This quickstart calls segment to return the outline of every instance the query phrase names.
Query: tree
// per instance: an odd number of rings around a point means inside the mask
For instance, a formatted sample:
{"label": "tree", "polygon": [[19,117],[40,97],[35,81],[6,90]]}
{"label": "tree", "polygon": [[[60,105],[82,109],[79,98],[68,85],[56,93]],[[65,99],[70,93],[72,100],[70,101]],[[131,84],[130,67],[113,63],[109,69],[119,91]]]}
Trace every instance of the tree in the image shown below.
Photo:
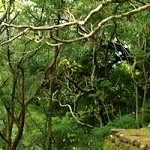
{"label": "tree", "polygon": [[[2,149],[13,150],[20,148],[25,148],[26,145],[24,140],[27,130],[31,131],[28,123],[31,122],[37,126],[36,121],[28,115],[35,112],[39,115],[35,110],[36,106],[40,105],[40,111],[45,118],[38,122],[45,125],[40,127],[43,139],[40,144],[36,143],[32,148],[41,148],[49,150],[55,148],[55,143],[59,143],[59,139],[53,134],[53,117],[64,117],[68,110],[72,118],[81,126],[87,128],[92,128],[96,126],[102,126],[108,123],[113,117],[113,113],[109,114],[113,105],[109,105],[109,99],[114,98],[109,96],[109,92],[115,97],[118,91],[112,84],[110,77],[113,64],[118,62],[118,57],[116,57],[116,51],[121,51],[115,48],[115,44],[121,45],[123,41],[133,40],[129,44],[136,45],[134,40],[125,38],[126,35],[121,35],[122,31],[126,30],[129,32],[126,28],[121,28],[126,21],[130,26],[141,15],[146,18],[150,5],[146,0],[143,2],[136,0],[131,1],[117,0],[94,1],[93,5],[89,5],[90,1],[84,1],[80,2],[74,1],[67,1],[59,0],[58,2],[45,0],[41,1],[35,0],[29,1],[9,0],[11,1],[3,0],[1,3],[0,33],[1,31],[1,61],[0,66],[1,70],[0,89],[1,95],[0,106],[3,114],[0,120],[2,127],[0,130],[0,136],[3,140]],[[142,74],[143,72],[145,86],[144,95],[148,92],[148,77],[146,65],[148,59],[144,58]],[[145,108],[146,97],[144,96],[143,101],[143,111]],[[113,42],[116,37],[121,42],[117,43]],[[138,116],[138,101],[137,99],[137,118]],[[125,59],[123,54],[120,60]],[[136,17],[136,13],[141,13]],[[142,117],[144,118],[144,110]],[[37,137],[39,142],[40,137]],[[137,84],[135,88],[137,91]],[[133,27],[129,27],[133,30]],[[92,117],[92,123],[90,120]]]}

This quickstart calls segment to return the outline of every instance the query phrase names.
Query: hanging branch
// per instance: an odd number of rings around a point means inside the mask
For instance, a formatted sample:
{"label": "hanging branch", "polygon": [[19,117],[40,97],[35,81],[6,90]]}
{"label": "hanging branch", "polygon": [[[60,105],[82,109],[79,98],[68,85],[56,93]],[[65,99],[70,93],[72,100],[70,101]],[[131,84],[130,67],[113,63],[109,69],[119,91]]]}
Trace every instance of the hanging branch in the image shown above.
{"label": "hanging branch", "polygon": [[93,126],[82,122],[76,117],[73,111],[71,106],[68,104],[62,104],[59,100],[55,99],[55,95],[57,94],[58,90],[57,90],[53,93],[52,98],[53,103],[54,102],[58,102],[61,107],[68,107],[69,110],[72,116],[75,120],[75,121],[81,125],[91,128],[93,128]]}
{"label": "hanging branch", "polygon": [[93,126],[82,122],[76,117],[73,111],[71,106],[68,104],[63,104],[59,101],[57,101],[61,107],[68,107],[70,112],[72,116],[75,120],[76,122],[84,126],[86,126],[92,128],[93,128]]}

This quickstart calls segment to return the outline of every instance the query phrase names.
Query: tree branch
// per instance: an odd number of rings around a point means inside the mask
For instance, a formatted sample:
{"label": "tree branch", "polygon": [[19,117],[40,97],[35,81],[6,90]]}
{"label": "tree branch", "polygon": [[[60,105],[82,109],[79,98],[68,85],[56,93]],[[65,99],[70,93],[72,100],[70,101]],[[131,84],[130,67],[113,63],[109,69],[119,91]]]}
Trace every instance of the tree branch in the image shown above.
{"label": "tree branch", "polygon": [[[61,24],[58,24],[50,26],[40,26],[38,27],[26,25],[20,25],[10,24],[3,22],[1,23],[1,27],[6,27],[11,28],[11,27],[19,29],[27,29],[37,31],[41,31],[54,30],[59,30],[68,26],[75,26],[73,25],[81,26],[85,25],[86,22],[91,18],[93,14],[99,11],[105,6],[111,3],[117,3],[122,2],[119,0],[108,0],[100,4],[97,8],[92,10],[83,21],[76,20],[69,22]],[[123,13],[119,15],[112,15],[104,19],[100,22],[99,23],[96,28],[89,33],[87,34],[82,34],[84,35],[80,37],[75,39],[67,40],[60,39],[56,37],[54,37],[54,39],[62,43],[68,43],[77,41],[88,38],[92,36],[97,33],[97,31],[101,29],[105,24],[111,21],[113,21],[127,17],[142,11],[147,10],[150,8],[150,3],[148,3],[145,5],[140,7],[127,12]],[[13,40],[18,37],[16,36],[17,37],[12,38],[12,40]],[[20,35],[17,36],[19,37]]]}
{"label": "tree branch", "polygon": [[[82,25],[85,25],[88,20],[97,12],[98,12],[106,6],[112,3],[116,3],[123,2],[123,1],[117,0],[106,0],[104,1],[97,7],[91,11],[90,12],[84,20],[83,22],[82,20]],[[125,1],[125,0],[124,1],[125,2],[127,2],[128,0]]]}
{"label": "tree branch", "polygon": [[61,107],[68,107],[70,112],[72,116],[75,120],[76,122],[84,126],[86,126],[92,128],[93,128],[93,126],[82,122],[76,117],[70,105],[68,104],[61,104],[61,102],[59,100],[58,102]]}
{"label": "tree branch", "polygon": [[[5,22],[3,22],[2,21],[1,26],[11,27],[19,29],[27,28],[31,30],[37,31],[44,30],[48,30],[59,29],[63,28],[67,26],[77,25],[81,26],[85,25],[85,24],[92,16],[94,14],[99,11],[103,8],[109,4],[114,3],[118,3],[123,1],[119,0],[108,0],[103,2],[99,5],[99,6],[91,11],[90,12],[84,20],[80,21],[81,20],[76,20],[69,22],[61,24],[54,25],[50,26],[38,26],[38,27],[26,25],[21,25],[9,24]],[[145,10],[150,8],[150,4],[149,3],[136,9],[130,11],[126,13],[124,13],[120,15],[116,15],[116,16],[114,15],[107,18],[101,21],[96,29],[101,27],[102,25],[111,20],[123,18],[121,17],[127,17],[125,16],[131,15],[138,12]]]}
{"label": "tree branch", "polygon": [[6,41],[5,41],[2,43],[0,45],[1,46],[8,44],[15,40],[17,38],[21,36],[26,33],[29,29],[28,28],[26,29],[15,36]]}
{"label": "tree branch", "polygon": [[10,24],[3,22],[2,21],[1,26],[11,27],[19,29],[26,29],[27,28],[31,30],[38,31],[51,30],[56,29],[60,29],[65,27],[74,25],[81,24],[80,21],[74,20],[76,21],[70,22],[69,22],[62,24],[55,25],[49,26],[38,26],[38,27],[26,25],[20,25]]}
{"label": "tree branch", "polygon": [[0,137],[7,143],[9,143],[9,142],[2,133],[1,131],[0,133]]}
{"label": "tree branch", "polygon": [[58,102],[61,107],[68,107],[69,110],[72,116],[75,120],[76,122],[84,126],[86,126],[90,128],[93,128],[93,126],[82,122],[76,117],[73,111],[71,106],[68,104],[62,104],[59,100],[55,99],[55,95],[57,94],[58,90],[56,90],[52,95],[52,101],[54,102]]}
{"label": "tree branch", "polygon": [[69,40],[59,39],[58,37],[54,37],[55,39],[56,40],[60,42],[67,43],[69,43],[82,40],[82,39],[86,39],[91,37],[99,31],[97,30],[99,30],[107,23],[111,21],[113,21],[127,17],[135,14],[142,11],[147,10],[150,8],[150,3],[149,3],[145,5],[140,7],[127,12],[123,13],[119,15],[112,15],[104,19],[100,22],[99,23],[95,29],[88,34],[85,34],[81,37],[74,39]]}

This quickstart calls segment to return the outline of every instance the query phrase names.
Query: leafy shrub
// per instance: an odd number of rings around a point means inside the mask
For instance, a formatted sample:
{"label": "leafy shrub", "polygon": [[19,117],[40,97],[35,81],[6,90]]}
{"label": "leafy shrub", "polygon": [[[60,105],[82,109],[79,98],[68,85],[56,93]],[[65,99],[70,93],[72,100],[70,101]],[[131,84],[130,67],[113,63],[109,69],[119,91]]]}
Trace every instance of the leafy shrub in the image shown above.
{"label": "leafy shrub", "polygon": [[[86,140],[84,128],[80,128],[73,119],[67,116],[66,116],[62,118],[57,117],[53,118],[53,132],[55,144],[54,144],[55,146],[54,147],[58,150],[60,149],[61,150],[65,149],[66,150],[68,149],[69,150],[73,148],[73,147],[75,148],[80,147],[84,147],[85,142]],[[81,142],[82,140],[82,144]]]}
{"label": "leafy shrub", "polygon": [[110,126],[114,128],[122,128],[127,129],[136,128],[137,127],[135,117],[134,115],[127,115],[123,116],[119,119],[113,122],[109,123],[109,127]]}
{"label": "leafy shrub", "polygon": [[100,128],[87,129],[76,124],[76,122],[74,122],[74,120],[68,117],[58,118],[60,117],[55,117],[53,120],[53,131],[55,142],[55,148],[59,150],[59,149],[64,150],[76,149],[77,150],[88,150],[86,149],[92,150],[90,149],[97,150],[101,150],[103,147],[103,143],[105,138],[110,132],[111,127],[107,126]]}
{"label": "leafy shrub", "polygon": [[111,127],[107,126],[105,126],[101,128],[95,128],[91,131],[90,136],[91,143],[90,144],[90,149],[97,150],[102,150],[103,149],[103,145],[105,138],[109,133],[110,135]]}

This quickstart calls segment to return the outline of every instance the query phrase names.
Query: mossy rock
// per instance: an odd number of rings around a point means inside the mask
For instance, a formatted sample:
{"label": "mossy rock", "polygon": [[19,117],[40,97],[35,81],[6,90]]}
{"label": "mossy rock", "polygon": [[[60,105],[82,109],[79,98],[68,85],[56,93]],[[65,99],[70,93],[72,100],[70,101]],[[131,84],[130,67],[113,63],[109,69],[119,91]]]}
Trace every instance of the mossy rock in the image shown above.
{"label": "mossy rock", "polygon": [[103,149],[106,150],[150,150],[150,129],[148,128],[142,128],[140,129],[121,129],[111,130],[113,131],[111,135],[106,138],[104,142],[104,146]]}
{"label": "mossy rock", "polygon": [[108,138],[106,141],[105,139],[103,150],[142,150],[140,148],[133,146],[129,144],[121,143],[122,142],[118,143],[120,142],[116,143],[111,142]]}

